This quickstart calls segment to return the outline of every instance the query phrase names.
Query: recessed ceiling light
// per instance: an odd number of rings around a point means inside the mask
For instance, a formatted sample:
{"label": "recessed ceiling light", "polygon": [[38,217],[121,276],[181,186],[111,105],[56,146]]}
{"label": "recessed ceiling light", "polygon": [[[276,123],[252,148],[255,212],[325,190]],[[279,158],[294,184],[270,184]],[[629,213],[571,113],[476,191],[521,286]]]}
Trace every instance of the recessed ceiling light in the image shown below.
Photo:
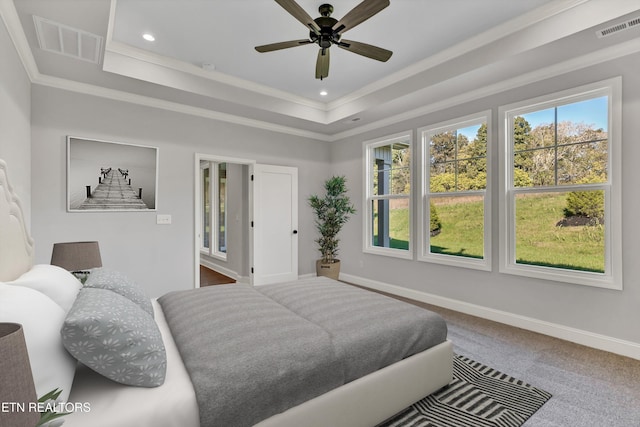
{"label": "recessed ceiling light", "polygon": [[151,42],[155,41],[155,36],[149,33],[144,33],[142,37],[146,40]]}
{"label": "recessed ceiling light", "polygon": [[321,96],[327,96],[328,94],[329,93],[325,90],[322,90],[320,93]]}

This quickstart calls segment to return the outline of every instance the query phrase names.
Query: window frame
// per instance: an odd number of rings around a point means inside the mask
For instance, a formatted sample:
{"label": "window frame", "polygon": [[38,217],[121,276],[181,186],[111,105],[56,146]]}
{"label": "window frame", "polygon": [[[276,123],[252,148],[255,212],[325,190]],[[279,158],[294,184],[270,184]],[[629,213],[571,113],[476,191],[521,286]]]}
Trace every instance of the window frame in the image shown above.
{"label": "window frame", "polygon": [[[364,179],[363,204],[364,217],[363,224],[363,252],[373,254],[405,259],[413,259],[413,248],[414,234],[413,229],[414,207],[414,185],[413,172],[415,160],[413,131],[411,130],[368,141],[363,142]],[[409,176],[410,190],[408,195],[394,195],[390,194],[385,196],[373,195],[372,162],[372,155],[373,149],[400,142],[409,144],[410,158]],[[372,201],[382,199],[408,199],[409,206],[408,210],[409,238],[408,246],[407,250],[395,248],[382,247],[373,245],[373,236],[371,231],[373,226],[372,213]]]}
{"label": "window frame", "polygon": [[[420,161],[420,183],[419,187],[420,201],[420,208],[418,214],[418,243],[419,251],[417,259],[421,261],[486,271],[491,271],[492,267],[492,234],[491,230],[492,218],[491,205],[492,185],[491,149],[492,143],[492,121],[491,109],[427,126],[418,129],[418,135],[421,141],[419,157]],[[430,153],[429,144],[431,136],[447,131],[456,130],[486,122],[487,130],[486,165],[487,182],[485,190],[473,190],[461,192],[430,193]],[[430,253],[430,242],[431,238],[425,226],[430,222],[430,196],[446,196],[461,197],[467,195],[480,195],[484,197],[483,259],[444,254]]]}
{"label": "window frame", "polygon": [[[499,271],[502,273],[588,286],[619,290],[623,289],[622,272],[622,242],[621,157],[622,137],[621,133],[622,101],[622,77],[613,78],[561,91],[499,107],[499,130],[502,147],[500,154],[499,168],[500,176],[499,219],[501,235]],[[608,174],[606,182],[594,184],[569,184],[535,187],[515,187],[513,180],[514,173],[513,156],[513,132],[514,120],[516,116],[596,98],[608,96]],[[517,194],[552,192],[568,192],[577,190],[604,190],[605,216],[604,215],[605,272],[601,273],[516,263],[516,239],[515,202]]]}
{"label": "window frame", "polygon": [[[227,166],[227,162],[214,162],[214,173],[215,181],[213,190],[214,192],[212,202],[216,210],[212,210],[213,216],[212,224],[213,234],[213,240],[210,242],[216,242],[211,252],[211,256],[226,260],[227,254],[226,250],[227,246],[227,232],[226,232],[228,225],[228,211],[227,207],[228,201],[227,187],[228,189],[227,178],[228,171]],[[220,247],[221,224],[220,205],[220,201],[223,196],[224,200],[224,204],[225,208],[223,213],[224,217],[224,225],[225,229],[224,238],[225,245],[224,246],[225,250],[223,252]],[[225,164],[225,177],[224,194],[222,194],[222,190],[220,187],[220,165]]]}
{"label": "window frame", "polygon": [[[211,206],[211,199],[207,200],[206,196],[211,197],[212,193],[210,189],[211,177],[211,162],[207,161],[201,161],[199,165],[200,195],[199,193],[198,196],[200,200],[201,218],[200,217],[201,224],[200,224],[202,231],[200,235],[200,244],[199,242],[200,252],[208,255],[210,251],[211,241],[211,232],[206,232],[206,225],[209,225],[209,229],[211,229],[211,217],[210,212]],[[205,179],[209,179],[209,183],[205,183]],[[206,189],[209,188],[208,195]],[[209,215],[207,212],[207,207],[209,210]],[[204,175],[208,172],[208,176]]]}
{"label": "window frame", "polygon": [[[201,222],[205,220],[205,213],[204,194],[205,190],[204,181],[204,171],[209,169],[209,199],[210,203],[209,212],[209,219],[210,229],[208,233],[203,229],[200,241],[200,252],[214,258],[225,261],[227,260],[227,253],[220,250],[219,243],[220,232],[219,213],[220,192],[219,179],[219,165],[227,162],[221,161],[205,160],[200,165],[200,178],[201,182],[200,191],[202,214]],[[205,234],[208,234],[209,247],[204,247]],[[225,208],[225,228],[227,223],[227,209]],[[227,186],[225,184],[225,206],[227,198],[226,190]],[[227,236],[225,232],[225,242]]]}

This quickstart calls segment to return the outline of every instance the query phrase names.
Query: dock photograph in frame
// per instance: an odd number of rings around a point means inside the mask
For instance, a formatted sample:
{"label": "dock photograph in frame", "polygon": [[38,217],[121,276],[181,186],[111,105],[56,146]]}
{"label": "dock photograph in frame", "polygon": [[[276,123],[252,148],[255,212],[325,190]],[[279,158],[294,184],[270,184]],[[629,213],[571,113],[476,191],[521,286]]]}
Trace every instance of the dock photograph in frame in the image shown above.
{"label": "dock photograph in frame", "polygon": [[158,149],[153,147],[67,136],[67,208],[69,212],[106,211],[155,211],[157,203]]}

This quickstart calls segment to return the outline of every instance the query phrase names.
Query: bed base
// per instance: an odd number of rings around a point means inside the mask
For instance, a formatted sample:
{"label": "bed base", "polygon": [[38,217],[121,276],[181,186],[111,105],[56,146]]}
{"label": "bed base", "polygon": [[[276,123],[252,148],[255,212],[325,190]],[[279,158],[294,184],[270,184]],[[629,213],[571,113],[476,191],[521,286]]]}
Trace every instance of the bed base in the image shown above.
{"label": "bed base", "polygon": [[373,427],[396,414],[412,404],[448,384],[452,378],[453,351],[451,342],[448,340],[436,346],[361,378],[351,382],[279,414],[273,416],[255,425],[255,427],[323,427]]}

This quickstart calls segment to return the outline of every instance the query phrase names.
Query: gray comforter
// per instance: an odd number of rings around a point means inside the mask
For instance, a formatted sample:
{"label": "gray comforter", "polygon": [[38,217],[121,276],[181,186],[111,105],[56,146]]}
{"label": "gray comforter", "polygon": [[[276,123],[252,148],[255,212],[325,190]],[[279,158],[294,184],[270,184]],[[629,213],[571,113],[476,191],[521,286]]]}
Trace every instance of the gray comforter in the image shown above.
{"label": "gray comforter", "polygon": [[324,278],[315,278],[294,282],[253,288],[245,285],[224,285],[171,293],[158,298],[194,387],[200,411],[201,427],[249,426],[348,382],[444,341],[446,337],[446,325],[438,315],[408,304]]}

